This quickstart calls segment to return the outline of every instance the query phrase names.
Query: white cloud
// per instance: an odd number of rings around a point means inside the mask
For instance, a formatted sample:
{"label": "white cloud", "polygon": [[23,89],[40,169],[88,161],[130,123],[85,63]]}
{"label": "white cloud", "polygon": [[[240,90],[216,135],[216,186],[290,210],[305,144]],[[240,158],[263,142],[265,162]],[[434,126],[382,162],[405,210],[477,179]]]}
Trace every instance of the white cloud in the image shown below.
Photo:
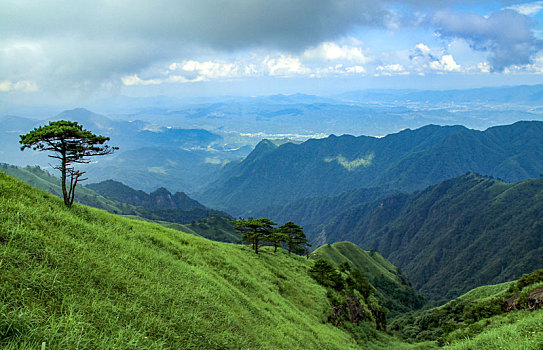
{"label": "white cloud", "polygon": [[440,60],[436,60],[432,61],[429,63],[429,67],[434,70],[451,72],[456,71],[460,71],[461,67],[461,66],[456,63],[453,57],[454,56],[447,54],[449,55],[443,55]]}
{"label": "white cloud", "polygon": [[324,42],[318,46],[305,50],[302,57],[307,60],[334,61],[346,61],[364,64],[370,61],[370,60],[364,53],[361,47],[345,45],[341,46],[334,42]]}
{"label": "white cloud", "polygon": [[163,83],[163,80],[159,79],[147,79],[149,80],[142,79],[136,74],[131,75],[125,76],[121,78],[122,82],[125,86],[146,85],[157,85]]}
{"label": "white cloud", "polygon": [[533,16],[537,14],[543,10],[543,1],[537,1],[533,2],[521,4],[518,4],[506,7],[505,9],[510,9],[515,11],[523,15],[529,16]]}
{"label": "white cloud", "polygon": [[429,47],[422,43],[420,43],[415,46],[415,47],[422,55],[426,55],[430,54],[430,50],[431,51]]}
{"label": "white cloud", "polygon": [[0,81],[0,92],[20,91],[21,92],[33,92],[38,91],[38,86],[35,81],[27,80],[23,80],[14,82],[7,80],[2,80],[4,81]]}
{"label": "white cloud", "polygon": [[366,71],[366,69],[362,66],[360,66],[356,65],[358,66],[347,67],[346,70],[349,73],[359,74],[367,72]]}
{"label": "white cloud", "polygon": [[276,58],[266,57],[262,62],[267,69],[270,76],[288,76],[306,74],[310,73],[310,70],[301,63],[300,59],[290,56],[286,56],[282,55]]}
{"label": "white cloud", "polygon": [[479,64],[478,62],[477,68],[481,71],[479,72],[486,73],[490,73],[491,69],[491,66],[487,63],[489,62],[480,62]]}
{"label": "white cloud", "polygon": [[388,65],[382,65],[377,67],[376,70],[377,71],[376,76],[383,75],[387,76],[400,75],[408,75],[411,73],[407,71],[406,71],[404,67],[400,64],[390,64]]}

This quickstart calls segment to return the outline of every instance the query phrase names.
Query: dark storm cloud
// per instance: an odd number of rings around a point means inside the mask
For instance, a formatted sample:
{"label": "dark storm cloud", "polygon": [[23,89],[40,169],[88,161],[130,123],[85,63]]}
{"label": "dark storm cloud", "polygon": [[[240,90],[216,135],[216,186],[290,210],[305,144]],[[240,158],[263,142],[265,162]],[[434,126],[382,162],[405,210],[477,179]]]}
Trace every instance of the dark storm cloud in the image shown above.
{"label": "dark storm cloud", "polygon": [[529,64],[534,56],[542,47],[543,42],[535,37],[532,29],[535,25],[532,19],[512,10],[504,10],[495,12],[487,16],[483,16],[476,14],[467,14],[453,13],[449,11],[436,14],[432,23],[438,28],[437,32],[445,37],[454,38],[466,39],[474,50],[489,52],[489,61],[494,71],[502,71],[509,66]]}
{"label": "dark storm cloud", "polygon": [[262,46],[294,49],[318,43],[341,35],[358,25],[377,26],[381,25],[385,12],[378,1],[341,0],[241,0],[237,1],[217,0],[160,1],[50,1],[46,2],[11,0],[4,0],[0,8],[3,16],[2,32],[21,37],[31,37],[64,34],[72,34],[83,38],[112,37],[129,39],[136,38],[158,39],[180,44],[189,42],[220,49],[235,49],[254,46]]}
{"label": "dark storm cloud", "polygon": [[[16,82],[26,80],[36,81],[41,90],[76,90],[85,91],[105,85],[121,84],[120,77],[131,74],[145,76],[145,72],[162,69],[175,60],[197,59],[199,55],[216,57],[243,49],[259,48],[299,53],[309,47],[350,34],[357,28],[383,28],[390,25],[391,19],[398,20],[398,28],[418,25],[418,21],[400,20],[410,12],[430,18],[435,11],[455,5],[470,5],[471,1],[457,0],[436,1],[424,0],[383,1],[367,0],[165,0],[161,1],[125,0],[55,0],[43,1],[21,0],[0,0],[0,81]],[[475,49],[492,52],[492,62],[498,70],[510,64],[526,62],[535,49],[531,25],[526,18],[514,13],[507,13],[508,17],[495,15],[490,22],[478,15],[462,15],[450,12],[446,15],[436,16],[434,23],[445,37],[462,37],[470,41]],[[521,27],[514,30],[517,39],[502,36],[513,36],[504,29],[511,26],[508,21]],[[465,31],[459,27],[465,16],[474,31]],[[479,1],[479,5],[494,1]]]}
{"label": "dark storm cloud", "polygon": [[140,73],[153,65],[196,56],[201,53],[226,52],[249,48],[259,47],[298,52],[309,46],[344,35],[357,26],[381,27],[386,13],[379,2],[350,0],[226,0],[110,1],[104,0],[80,1],[58,0],[47,1],[1,0],[0,8],[0,65],[11,68],[0,73],[0,79],[16,80],[29,75],[38,81],[40,88],[71,86],[96,86],[106,80],[119,82],[122,75]]}

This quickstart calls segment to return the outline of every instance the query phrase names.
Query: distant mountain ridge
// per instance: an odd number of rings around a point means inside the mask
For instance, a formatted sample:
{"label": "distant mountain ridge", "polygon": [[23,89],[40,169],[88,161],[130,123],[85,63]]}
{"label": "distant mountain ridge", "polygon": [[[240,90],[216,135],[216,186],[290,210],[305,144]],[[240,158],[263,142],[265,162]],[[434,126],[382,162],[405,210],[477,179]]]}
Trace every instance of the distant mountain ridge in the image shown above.
{"label": "distant mountain ridge", "polygon": [[268,206],[281,205],[306,197],[337,195],[348,190],[365,187],[381,187],[385,190],[396,191],[413,191],[471,171],[500,178],[509,181],[517,181],[536,176],[543,172],[543,122],[534,121],[490,128],[482,132],[459,126],[442,126],[430,125],[414,130],[407,130],[381,138],[362,136],[356,137],[348,135],[338,136],[332,135],[324,139],[312,139],[298,145],[289,143],[278,146],[269,143],[257,146],[255,151],[242,161],[222,170],[216,181],[195,197],[207,205],[227,210],[235,215],[260,212]]}
{"label": "distant mountain ridge", "polygon": [[[77,187],[75,200],[80,203],[108,211],[112,213],[129,216],[143,220],[155,221],[165,226],[215,240],[235,243],[239,242],[239,234],[231,223],[231,218],[227,213],[205,207],[182,192],[173,195],[167,190],[163,188],[157,190],[151,194],[136,190],[116,181],[106,181],[103,183]],[[18,178],[38,188],[48,191],[57,196],[61,196],[60,179],[36,166],[20,168],[0,162],[0,170],[10,175]],[[92,190],[94,186],[98,191]]]}
{"label": "distant mountain ridge", "polygon": [[415,288],[433,302],[448,300],[482,284],[499,283],[520,277],[524,273],[543,268],[543,224],[541,220],[543,212],[543,179],[530,179],[510,184],[471,173],[438,184],[412,194],[398,194],[375,201],[354,206],[329,221],[324,227],[323,232],[328,242],[350,241],[365,249],[375,249],[408,275]]}
{"label": "distant mountain ridge", "polygon": [[182,210],[205,209],[207,208],[181,191],[172,195],[166,188],[162,187],[148,194],[140,190],[135,190],[128,186],[120,182],[112,180],[107,180],[102,182],[85,185],[87,187],[104,196],[126,203],[137,206],[142,206],[151,209],[177,209]]}

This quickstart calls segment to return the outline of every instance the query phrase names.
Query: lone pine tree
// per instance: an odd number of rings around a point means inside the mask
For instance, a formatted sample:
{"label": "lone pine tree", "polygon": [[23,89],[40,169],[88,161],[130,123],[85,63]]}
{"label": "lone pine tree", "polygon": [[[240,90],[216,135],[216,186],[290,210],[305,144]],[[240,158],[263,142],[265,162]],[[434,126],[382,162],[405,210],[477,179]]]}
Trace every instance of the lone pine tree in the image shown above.
{"label": "lone pine tree", "polygon": [[82,164],[91,162],[87,157],[111,154],[119,148],[104,144],[111,139],[104,136],[96,135],[85,129],[76,122],[61,120],[51,122],[47,125],[36,128],[25,135],[20,135],[21,150],[23,151],[27,148],[32,148],[33,150],[54,152],[49,157],[60,160],[60,165],[54,166],[54,168],[61,171],[62,191],[65,205],[71,207],[74,201],[76,184],[87,179],[81,178],[85,172],[75,169],[74,164]]}

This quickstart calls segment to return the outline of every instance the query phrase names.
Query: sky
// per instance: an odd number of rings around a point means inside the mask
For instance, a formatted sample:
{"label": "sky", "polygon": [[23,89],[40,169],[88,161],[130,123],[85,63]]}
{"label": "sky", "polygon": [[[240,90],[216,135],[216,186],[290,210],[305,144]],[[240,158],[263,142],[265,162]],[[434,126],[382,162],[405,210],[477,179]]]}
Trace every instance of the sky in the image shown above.
{"label": "sky", "polygon": [[160,0],[153,1],[127,0],[0,0],[0,101],[34,104],[50,102],[81,102],[121,95],[134,96],[170,95],[175,96],[254,95],[297,92],[328,95],[356,89],[383,88],[446,89],[543,83],[543,1],[381,0]]}

